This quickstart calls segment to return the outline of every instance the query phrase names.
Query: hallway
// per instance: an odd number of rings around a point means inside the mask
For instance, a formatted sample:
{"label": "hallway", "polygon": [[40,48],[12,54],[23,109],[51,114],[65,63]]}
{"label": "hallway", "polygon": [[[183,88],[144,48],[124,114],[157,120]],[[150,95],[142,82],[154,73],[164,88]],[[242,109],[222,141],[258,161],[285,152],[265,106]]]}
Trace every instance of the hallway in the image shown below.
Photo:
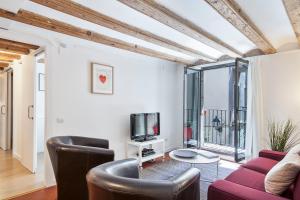
{"label": "hallway", "polygon": [[38,162],[37,173],[33,174],[26,169],[21,164],[17,159],[13,158],[11,151],[6,151],[0,150],[0,199],[7,199],[11,197],[17,196],[21,194],[27,193],[31,191],[39,189],[44,187],[44,170],[43,153],[38,154]]}

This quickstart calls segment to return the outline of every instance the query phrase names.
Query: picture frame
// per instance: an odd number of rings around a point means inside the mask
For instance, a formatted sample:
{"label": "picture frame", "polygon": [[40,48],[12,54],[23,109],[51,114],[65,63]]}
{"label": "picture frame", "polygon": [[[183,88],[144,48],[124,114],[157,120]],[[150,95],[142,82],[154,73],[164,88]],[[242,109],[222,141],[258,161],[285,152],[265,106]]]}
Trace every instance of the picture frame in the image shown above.
{"label": "picture frame", "polygon": [[92,63],[92,93],[97,94],[101,94],[112,95],[114,92],[114,69],[112,66],[96,63]]}
{"label": "picture frame", "polygon": [[45,91],[45,74],[41,73],[39,73],[38,76],[38,90],[41,91]]}

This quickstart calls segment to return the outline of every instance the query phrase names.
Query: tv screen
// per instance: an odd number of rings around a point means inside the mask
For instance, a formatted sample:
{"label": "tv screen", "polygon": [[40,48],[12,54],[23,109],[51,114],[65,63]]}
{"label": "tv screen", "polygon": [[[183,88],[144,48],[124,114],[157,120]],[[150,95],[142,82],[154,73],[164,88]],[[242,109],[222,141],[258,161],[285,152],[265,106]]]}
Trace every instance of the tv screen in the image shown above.
{"label": "tv screen", "polygon": [[130,118],[131,124],[131,139],[144,138],[146,139],[147,136],[156,136],[160,135],[160,117],[159,113],[141,113],[137,114],[131,114]]}
{"label": "tv screen", "polygon": [[146,131],[145,116],[144,114],[133,114],[131,118],[131,124],[132,128],[131,133],[132,131],[132,137],[136,138],[139,137],[144,136],[146,135]]}

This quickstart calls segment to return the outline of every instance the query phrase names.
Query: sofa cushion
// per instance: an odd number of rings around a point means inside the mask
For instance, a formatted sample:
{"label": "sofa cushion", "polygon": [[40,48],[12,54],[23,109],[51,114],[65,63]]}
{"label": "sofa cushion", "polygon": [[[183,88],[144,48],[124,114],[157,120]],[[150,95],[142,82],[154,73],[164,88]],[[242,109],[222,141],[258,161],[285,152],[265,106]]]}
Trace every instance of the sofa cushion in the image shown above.
{"label": "sofa cushion", "polygon": [[293,197],[294,200],[299,199],[300,199],[300,175],[299,173],[297,179],[294,184]]}
{"label": "sofa cushion", "polygon": [[265,180],[265,190],[270,193],[272,194],[279,195],[281,194],[289,188],[295,181],[297,177],[300,170],[300,157],[298,153],[300,152],[300,145],[296,145],[296,146],[292,148],[284,158],[284,159],[277,163],[267,174]]}
{"label": "sofa cushion", "polygon": [[278,162],[278,161],[267,158],[259,157],[254,159],[253,159],[242,165],[242,167],[249,169],[254,170],[261,173],[266,174],[271,170],[271,168],[275,166]]}
{"label": "sofa cushion", "polygon": [[284,158],[287,153],[285,152],[281,152],[269,150],[261,150],[259,153],[259,157],[269,158],[270,159],[280,161]]}
{"label": "sofa cushion", "polygon": [[265,191],[264,184],[265,175],[256,171],[242,167],[240,167],[240,168],[229,175],[225,180],[241,185],[251,188],[266,192]]}

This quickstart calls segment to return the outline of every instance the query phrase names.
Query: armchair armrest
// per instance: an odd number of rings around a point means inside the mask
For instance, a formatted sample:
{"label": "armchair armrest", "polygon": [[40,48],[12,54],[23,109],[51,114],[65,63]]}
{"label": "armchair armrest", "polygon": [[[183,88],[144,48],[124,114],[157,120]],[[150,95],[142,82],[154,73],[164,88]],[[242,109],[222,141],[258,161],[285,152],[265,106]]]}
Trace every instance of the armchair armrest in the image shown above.
{"label": "armchair armrest", "polygon": [[174,192],[178,194],[184,191],[187,191],[188,193],[189,188],[193,188],[194,192],[199,193],[201,192],[197,190],[200,188],[200,172],[198,169],[194,168],[190,168],[183,173],[178,176],[171,178],[170,181],[172,181],[175,188],[174,187]]}
{"label": "armchair armrest", "polygon": [[76,162],[78,162],[80,156],[83,159],[80,161],[88,160],[88,162],[93,162],[98,161],[96,162],[102,161],[102,163],[109,162],[114,160],[114,151],[109,149],[95,147],[85,146],[80,146],[74,145],[71,147],[67,145],[60,147],[57,148],[57,155],[63,160],[61,161],[68,162],[64,159],[72,160]]}
{"label": "armchair armrest", "polygon": [[76,145],[87,146],[91,147],[95,147],[108,149],[109,147],[109,141],[104,139],[94,138],[89,138],[77,136],[72,136],[72,140],[75,146]]}
{"label": "armchair armrest", "polygon": [[260,200],[287,200],[289,199],[278,196],[273,195],[266,192],[261,191],[257,190],[231,182],[224,180],[218,180],[211,185],[209,186],[208,193],[208,200]]}
{"label": "armchair armrest", "polygon": [[[114,199],[131,199],[143,199],[148,200],[161,199],[165,200],[184,199],[200,199],[199,194],[200,196],[200,170],[193,168],[189,169],[180,175],[170,180],[154,180],[138,179],[138,162],[134,159],[126,159],[107,163],[96,167],[90,170],[87,175],[86,178],[88,185],[90,195],[100,192],[104,194],[108,191],[113,194],[107,194]],[[93,199],[102,199],[95,195]]]}
{"label": "armchair armrest", "polygon": [[275,160],[280,161],[284,158],[287,153],[285,152],[281,152],[269,150],[263,150],[259,152],[259,157],[262,157],[271,159]]}

